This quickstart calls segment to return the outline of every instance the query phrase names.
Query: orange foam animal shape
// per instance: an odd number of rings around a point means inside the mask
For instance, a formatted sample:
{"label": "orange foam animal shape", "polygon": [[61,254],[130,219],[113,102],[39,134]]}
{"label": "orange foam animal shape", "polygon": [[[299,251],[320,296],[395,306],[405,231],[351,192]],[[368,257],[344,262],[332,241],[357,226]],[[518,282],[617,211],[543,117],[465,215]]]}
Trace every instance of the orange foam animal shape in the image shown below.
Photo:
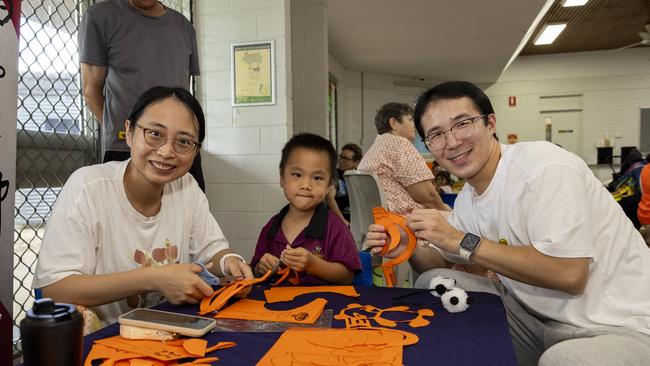
{"label": "orange foam animal shape", "polygon": [[259,278],[237,280],[223,287],[216,291],[214,291],[212,295],[204,297],[201,302],[198,315],[204,315],[219,310],[225,306],[229,299],[230,299],[246,287],[258,283],[265,281],[271,274],[271,271],[267,271],[265,275]]}
{"label": "orange foam animal shape", "polygon": [[[386,229],[387,239],[385,244],[380,252],[380,256],[388,255],[402,247],[406,246],[397,256],[382,264],[382,268],[386,282],[387,287],[394,287],[396,282],[394,267],[399,264],[410,258],[417,245],[417,239],[412,231],[407,225],[405,217],[395,213],[387,211],[381,207],[376,207],[372,209],[375,223],[381,225]],[[407,242],[403,242],[403,236],[406,236]]]}

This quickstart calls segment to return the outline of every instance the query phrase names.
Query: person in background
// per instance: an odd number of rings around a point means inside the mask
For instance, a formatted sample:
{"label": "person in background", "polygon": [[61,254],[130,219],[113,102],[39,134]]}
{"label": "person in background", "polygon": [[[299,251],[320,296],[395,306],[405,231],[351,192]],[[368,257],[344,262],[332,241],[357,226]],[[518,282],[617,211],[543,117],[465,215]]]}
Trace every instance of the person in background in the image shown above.
{"label": "person in background", "polygon": [[640,178],[641,172],[646,162],[641,153],[638,149],[634,148],[628,154],[625,158],[621,166],[620,172],[616,174],[617,178],[608,185],[608,189],[611,191],[614,198],[622,208],[626,215],[634,225],[635,228],[639,229],[641,225],[639,218],[637,215],[638,207],[641,197]]}
{"label": "person in background", "polygon": [[[640,235],[609,193],[581,158],[549,142],[541,141],[502,145],[493,137],[497,121],[491,102],[482,90],[470,82],[455,81],[439,84],[418,97],[414,114],[417,129],[434,158],[444,168],[467,183],[456,199],[454,209],[447,220],[436,210],[415,210],[409,217],[408,224],[418,239],[425,240],[429,246],[417,248],[409,262],[420,274],[414,287],[428,288],[433,277],[439,275],[455,278],[458,287],[468,291],[488,292],[501,296],[519,365],[645,365],[650,358],[650,252]],[[499,283],[471,274],[448,269],[452,263],[475,263],[498,273]],[[386,240],[383,226],[370,225],[366,244],[377,254]]]}
{"label": "person in background", "polygon": [[434,177],[421,154],[417,150],[413,142],[415,135],[415,127],[413,121],[413,108],[407,104],[401,103],[387,103],[380,108],[375,117],[375,125],[377,129],[378,135],[370,148],[366,153],[359,164],[359,170],[365,170],[374,171],[378,177],[387,201],[389,211],[401,214],[407,214],[418,208],[434,208],[442,210],[450,210],[449,206],[445,205],[440,197],[433,181]]}
{"label": "person in background", "polygon": [[[647,245],[650,246],[650,164],[646,164],[643,168],[640,174],[640,189],[642,196],[638,206],[637,215],[641,226],[639,230],[644,238]],[[646,160],[647,162],[650,158],[650,154],[647,155]]]}
{"label": "person in background", "polygon": [[346,183],[344,179],[344,173],[349,170],[356,170],[363,156],[362,150],[357,144],[349,143],[343,146],[339,155],[337,169],[337,184],[336,189],[328,192],[327,201],[328,206],[338,215],[343,218],[348,225],[350,221],[350,209],[349,196]]}
{"label": "person in background", "polygon": [[282,263],[299,273],[301,284],[324,283],[350,284],[356,272],[361,269],[358,253],[350,230],[334,213],[330,211],[324,201],[328,192],[334,188],[336,163],[336,151],[328,140],[315,134],[303,133],[292,137],[283,148],[280,165],[280,184],[289,203],[262,228],[251,263],[258,275],[264,275],[267,271],[277,269]]}
{"label": "person in background", "polygon": [[253,278],[252,271],[241,256],[233,253],[219,226],[210,212],[206,197],[188,171],[205,135],[205,120],[200,104],[191,94],[182,88],[154,87],[145,92],[136,102],[125,123],[126,141],[132,157],[122,162],[112,162],[80,168],[70,176],[59,195],[45,230],[37,264],[33,286],[42,289],[42,295],[55,301],[90,306],[104,326],[115,322],[120,315],[136,307],[150,307],[165,299],[174,304],[187,303],[197,304],[204,296],[212,295],[212,288],[199,277],[203,267],[193,262],[201,262],[213,275]]}
{"label": "person in background", "polygon": [[[151,87],[159,85],[190,89],[190,75],[199,75],[199,67],[196,36],[192,24],[181,14],[165,6],[157,0],[105,0],[93,5],[85,12],[79,27],[79,44],[83,95],[90,109],[100,125],[103,161],[123,161],[129,158],[129,148],[126,144],[124,123],[137,97]],[[206,190],[198,152],[189,172],[197,181],[201,190]]]}
{"label": "person in background", "polygon": [[436,179],[436,185],[438,186],[440,194],[449,194],[453,193],[452,184],[453,186],[454,182],[449,172],[445,171],[441,171],[436,174],[435,181]]}

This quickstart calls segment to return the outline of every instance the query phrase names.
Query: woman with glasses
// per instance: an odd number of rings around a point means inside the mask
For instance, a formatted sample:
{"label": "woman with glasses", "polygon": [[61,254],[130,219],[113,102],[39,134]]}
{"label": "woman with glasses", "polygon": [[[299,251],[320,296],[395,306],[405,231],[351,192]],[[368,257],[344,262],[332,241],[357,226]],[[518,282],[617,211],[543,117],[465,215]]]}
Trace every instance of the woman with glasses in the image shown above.
{"label": "woman with glasses", "polygon": [[416,134],[413,119],[413,108],[407,104],[401,103],[387,103],[381,107],[375,118],[375,123],[378,135],[372,145],[359,164],[359,169],[374,171],[378,177],[388,204],[389,210],[400,214],[407,214],[418,208],[435,208],[441,210],[451,210],[440,198],[434,183],[434,177],[421,154],[417,150],[413,143]]}
{"label": "woman with glasses", "polygon": [[212,288],[199,275],[211,277],[197,261],[214,275],[253,278],[251,270],[241,257],[228,250],[228,242],[210,212],[207,199],[192,176],[188,172],[205,136],[205,121],[201,106],[193,96],[182,88],[154,87],[139,97],[125,125],[127,142],[132,158],[123,162],[113,162],[81,168],[69,178],[59,196],[45,231],[35,276],[34,288],[42,288],[43,295],[56,301],[90,306],[105,325],[115,322],[120,314],[139,306],[151,306],[165,298],[172,303],[196,303],[212,293]]}

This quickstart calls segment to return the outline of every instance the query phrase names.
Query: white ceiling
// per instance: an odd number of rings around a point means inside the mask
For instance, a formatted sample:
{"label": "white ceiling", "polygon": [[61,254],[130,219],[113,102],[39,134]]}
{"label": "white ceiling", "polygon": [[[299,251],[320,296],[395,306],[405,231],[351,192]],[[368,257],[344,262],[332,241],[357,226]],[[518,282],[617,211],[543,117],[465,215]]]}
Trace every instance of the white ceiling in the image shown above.
{"label": "white ceiling", "polygon": [[515,53],[531,25],[545,6],[546,0],[326,0],[328,17],[329,52],[346,67],[352,70],[444,80],[462,79],[479,83],[494,83]]}

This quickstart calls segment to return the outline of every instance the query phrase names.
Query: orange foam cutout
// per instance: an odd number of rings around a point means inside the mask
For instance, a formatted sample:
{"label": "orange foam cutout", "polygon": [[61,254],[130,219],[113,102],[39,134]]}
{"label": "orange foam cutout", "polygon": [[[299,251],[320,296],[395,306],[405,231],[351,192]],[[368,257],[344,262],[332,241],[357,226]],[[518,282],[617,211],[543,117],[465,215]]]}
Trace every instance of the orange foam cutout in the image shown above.
{"label": "orange foam cutout", "polygon": [[214,318],[223,318],[249,320],[257,320],[279,322],[285,322],[307,324],[313,324],[318,318],[324,309],[327,303],[326,299],[318,298],[307,304],[293,309],[279,311],[266,309],[264,305],[264,301],[259,300],[243,299],[217,313]]}
{"label": "orange foam cutout", "polygon": [[290,301],[300,295],[314,293],[326,292],[339,294],[352,297],[358,297],[360,296],[353,286],[293,286],[289,287],[281,287],[271,288],[263,292],[268,303],[274,303],[286,301]]}

